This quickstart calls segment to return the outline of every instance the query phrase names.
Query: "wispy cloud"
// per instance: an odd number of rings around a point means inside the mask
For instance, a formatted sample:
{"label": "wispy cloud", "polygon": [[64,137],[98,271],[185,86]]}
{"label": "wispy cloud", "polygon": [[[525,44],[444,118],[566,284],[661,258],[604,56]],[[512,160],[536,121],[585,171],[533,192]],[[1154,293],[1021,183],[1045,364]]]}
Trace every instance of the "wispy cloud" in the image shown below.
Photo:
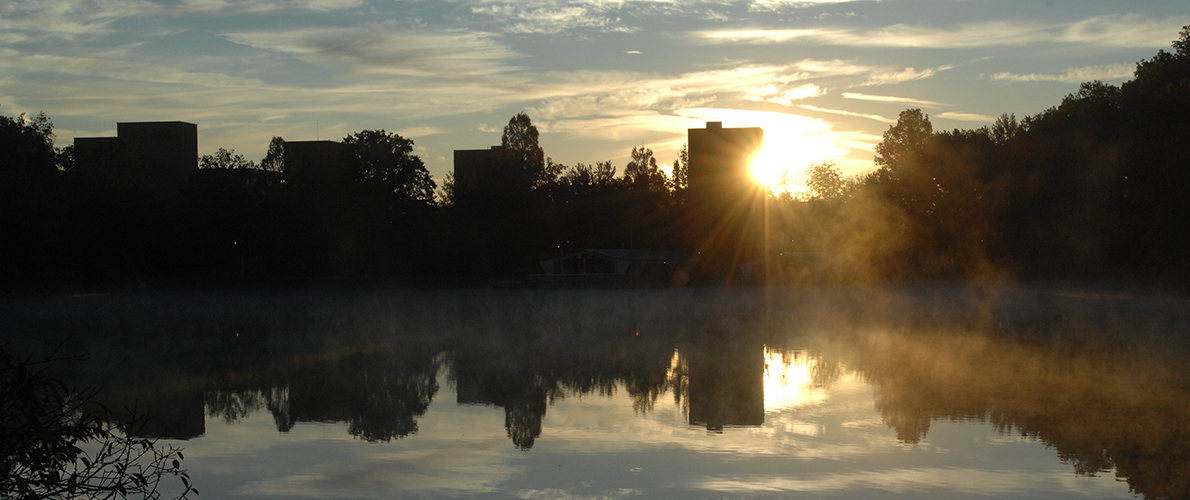
{"label": "wispy cloud", "polygon": [[580,29],[585,29],[603,32],[634,32],[635,28],[623,25],[619,17],[599,6],[579,5],[536,5],[494,4],[473,6],[470,11],[474,14],[488,16],[504,26],[503,30],[507,32],[529,34],[554,34]]}
{"label": "wispy cloud", "polygon": [[812,105],[803,104],[796,106],[804,109],[817,112],[847,116],[865,118],[886,123],[895,123],[896,120],[874,114],[863,113],[818,107]]}
{"label": "wispy cloud", "polygon": [[519,56],[486,33],[473,31],[420,29],[404,30],[376,26],[365,28],[328,28],[229,33],[222,34],[225,38],[233,42],[275,52],[290,54],[302,60],[359,74],[425,76],[454,79],[468,79],[480,75],[489,75],[513,70],[506,62]]}
{"label": "wispy cloud", "polygon": [[1048,81],[1070,83],[1079,83],[1087,81],[1126,78],[1132,76],[1135,66],[1130,64],[1091,66],[1067,69],[1065,73],[1049,74],[1036,73],[1022,74],[1017,74],[1009,72],[1000,72],[989,76],[993,80],[998,80],[1018,82],[1025,82]]}
{"label": "wispy cloud", "polygon": [[972,113],[952,112],[941,112],[943,113],[936,114],[935,117],[961,121],[980,122],[991,122],[995,121],[995,118],[990,116]]}
{"label": "wispy cloud", "polygon": [[932,77],[941,71],[952,69],[953,66],[946,65],[935,68],[928,68],[918,71],[910,67],[900,71],[878,73],[870,75],[866,82],[860,84],[857,86],[874,86],[894,84],[910,81],[925,79]]}
{"label": "wispy cloud", "polygon": [[795,88],[789,89],[781,90],[774,84],[771,83],[762,87],[755,87],[749,90],[742,99],[759,102],[770,102],[780,104],[787,106],[792,106],[792,101],[816,97],[825,94],[825,90],[814,84],[804,84]]}
{"label": "wispy cloud", "polygon": [[952,29],[938,28],[933,26],[898,24],[871,30],[844,28],[709,30],[694,32],[694,36],[706,43],[752,43],[756,44],[798,42],[831,45],[872,47],[953,48],[1024,45],[1036,43],[1073,43],[1115,47],[1163,47],[1169,44],[1170,33],[1176,33],[1184,21],[1175,18],[1155,19],[1134,15],[1117,15],[1096,17],[1068,23],[1049,24],[1015,21],[993,21],[963,25]]}
{"label": "wispy cloud", "polygon": [[118,20],[137,17],[173,17],[198,14],[209,15],[237,15],[291,12],[312,13],[322,13],[350,9],[364,5],[363,0],[184,0],[171,4],[163,4],[146,0],[42,0],[30,2],[6,2],[0,6],[0,31],[19,31],[35,37],[53,37],[71,39],[83,36],[105,35],[116,31],[111,25]]}
{"label": "wispy cloud", "polygon": [[846,92],[841,94],[842,97],[849,99],[870,101],[883,102],[892,102],[910,104],[925,107],[942,107],[947,106],[946,104],[925,100],[903,97],[875,95]]}

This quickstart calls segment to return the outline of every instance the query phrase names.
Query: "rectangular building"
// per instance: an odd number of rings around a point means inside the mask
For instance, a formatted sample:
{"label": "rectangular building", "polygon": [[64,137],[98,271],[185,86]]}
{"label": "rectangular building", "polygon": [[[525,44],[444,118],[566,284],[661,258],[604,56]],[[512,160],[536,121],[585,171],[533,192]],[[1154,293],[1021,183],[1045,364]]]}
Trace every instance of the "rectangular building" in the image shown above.
{"label": "rectangular building", "polygon": [[688,248],[699,261],[698,272],[701,281],[734,281],[739,273],[739,265],[762,257],[764,221],[763,212],[764,188],[751,174],[751,163],[764,144],[764,130],[758,127],[738,128],[724,128],[721,122],[707,122],[706,129],[688,129],[689,170],[688,174],[687,237]]}

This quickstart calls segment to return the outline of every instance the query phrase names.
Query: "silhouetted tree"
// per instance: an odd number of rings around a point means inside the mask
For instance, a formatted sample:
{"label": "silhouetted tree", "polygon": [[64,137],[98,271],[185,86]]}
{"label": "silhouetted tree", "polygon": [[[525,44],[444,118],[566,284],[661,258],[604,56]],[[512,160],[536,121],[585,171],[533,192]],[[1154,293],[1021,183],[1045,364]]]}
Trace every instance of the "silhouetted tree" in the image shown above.
{"label": "silhouetted tree", "polygon": [[413,141],[383,130],[365,130],[344,138],[343,143],[347,146],[345,163],[355,181],[366,189],[395,194],[401,200],[428,203],[433,202],[436,185],[419,157],[413,153]]}
{"label": "silhouetted tree", "polygon": [[80,358],[54,358],[43,360],[19,359],[0,348],[0,496],[5,498],[30,499],[124,498],[133,495],[156,499],[160,481],[167,476],[177,476],[186,488],[177,498],[200,494],[190,483],[186,471],[180,468],[183,450],[168,446],[159,446],[151,440],[135,438],[137,422],[121,424],[110,419],[111,412],[92,401],[95,391],[74,391],[58,380],[49,377],[45,372],[55,363]]}
{"label": "silhouetted tree", "polygon": [[634,147],[631,152],[631,159],[625,168],[624,176],[627,183],[634,188],[646,191],[661,191],[666,190],[665,177],[658,166],[651,149],[643,147],[638,148]]}
{"label": "silhouetted tree", "polygon": [[265,157],[260,161],[260,168],[269,171],[274,171],[279,172],[283,171],[284,163],[284,139],[279,136],[274,136],[270,141]]}
{"label": "silhouetted tree", "polygon": [[242,154],[236,154],[234,149],[230,150],[219,148],[214,155],[204,155],[199,158],[199,169],[249,169],[256,168],[255,163],[246,159]]}
{"label": "silhouetted tree", "polygon": [[812,193],[812,199],[817,199],[832,200],[843,196],[846,184],[842,176],[840,170],[832,163],[824,162],[812,164],[807,171],[808,176],[807,187]]}
{"label": "silhouetted tree", "polygon": [[523,176],[524,181],[531,187],[537,187],[550,180],[548,175],[544,153],[539,144],[539,132],[536,126],[532,125],[530,117],[522,112],[511,118],[504,129],[501,141],[508,166],[511,170],[513,175]]}
{"label": "silhouetted tree", "polygon": [[686,193],[689,186],[689,159],[688,146],[684,143],[678,155],[673,164],[671,175],[667,180],[667,185],[673,198],[675,206],[684,206],[686,202]]}

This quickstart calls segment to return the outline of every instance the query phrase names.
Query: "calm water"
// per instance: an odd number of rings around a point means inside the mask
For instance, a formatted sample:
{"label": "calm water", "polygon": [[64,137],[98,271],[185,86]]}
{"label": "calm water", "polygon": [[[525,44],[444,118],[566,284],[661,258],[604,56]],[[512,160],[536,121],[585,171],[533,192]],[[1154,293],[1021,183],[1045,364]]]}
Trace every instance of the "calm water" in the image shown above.
{"label": "calm water", "polygon": [[128,294],[10,302],[0,305],[10,349],[34,352],[60,343],[93,356],[62,375],[76,385],[100,385],[109,406],[149,408],[151,421],[144,431],[185,447],[185,464],[204,498],[406,498],[410,497],[629,498],[841,497],[846,498],[1185,498],[1190,495],[1190,385],[1185,362],[1190,303],[1181,297],[1032,288],[969,288],[934,286],[896,289],[844,288],[633,290],[517,290],[397,292]]}

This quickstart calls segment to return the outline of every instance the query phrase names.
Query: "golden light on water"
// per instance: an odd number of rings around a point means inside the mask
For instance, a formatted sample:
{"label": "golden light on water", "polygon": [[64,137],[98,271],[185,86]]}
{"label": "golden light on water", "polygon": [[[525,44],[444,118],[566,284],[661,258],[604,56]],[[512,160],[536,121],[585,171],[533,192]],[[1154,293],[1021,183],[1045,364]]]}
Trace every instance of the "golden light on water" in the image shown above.
{"label": "golden light on water", "polygon": [[766,346],[764,352],[764,405],[767,412],[800,406],[818,401],[823,398],[825,393],[814,385],[813,373],[819,362],[818,358],[813,358],[805,351],[776,351]]}

